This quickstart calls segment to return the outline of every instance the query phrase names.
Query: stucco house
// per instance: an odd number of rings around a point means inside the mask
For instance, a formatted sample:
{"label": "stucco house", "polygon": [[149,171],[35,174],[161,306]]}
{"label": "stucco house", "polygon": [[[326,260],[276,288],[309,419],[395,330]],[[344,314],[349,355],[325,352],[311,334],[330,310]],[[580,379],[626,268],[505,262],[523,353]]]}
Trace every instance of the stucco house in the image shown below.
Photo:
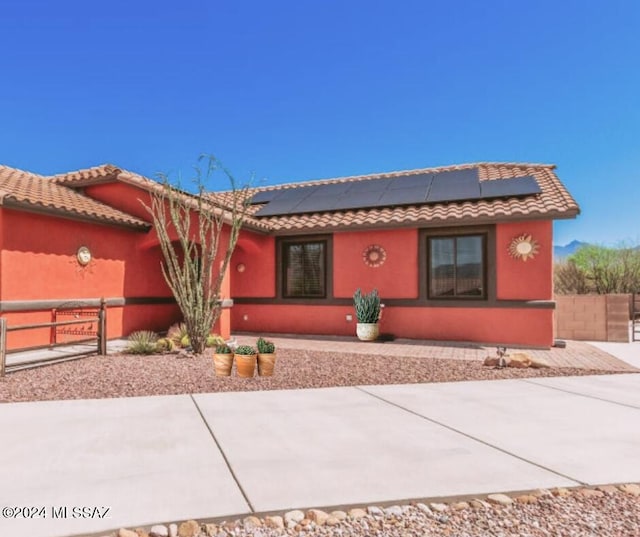
{"label": "stucco house", "polygon": [[[380,331],[399,337],[550,347],[554,341],[552,267],[553,219],[574,218],[580,210],[550,165],[480,163],[262,187],[250,190],[249,215],[242,230],[223,291],[223,298],[233,298],[233,307],[224,311],[216,330],[225,335],[235,332],[354,335],[352,296],[356,288],[378,289],[385,305]],[[143,203],[158,183],[111,165],[106,165],[47,178],[0,165],[0,314],[14,324],[50,319],[56,304],[73,299],[106,297],[109,304],[108,337],[117,337],[141,328],[163,330],[180,316],[159,268],[162,253]],[[15,333],[13,346],[42,342],[49,333]],[[230,192],[216,192],[211,198],[223,206],[229,202]],[[86,250],[91,259],[85,264],[80,254]]]}

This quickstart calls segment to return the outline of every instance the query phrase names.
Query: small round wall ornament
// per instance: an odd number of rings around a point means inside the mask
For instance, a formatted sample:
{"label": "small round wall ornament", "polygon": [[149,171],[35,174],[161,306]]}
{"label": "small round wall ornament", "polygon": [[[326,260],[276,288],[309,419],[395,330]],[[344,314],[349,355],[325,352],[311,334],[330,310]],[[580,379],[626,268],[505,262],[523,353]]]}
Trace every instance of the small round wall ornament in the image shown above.
{"label": "small round wall ornament", "polygon": [[532,238],[531,234],[526,234],[526,233],[512,239],[509,248],[509,252],[512,257],[526,261],[535,257],[538,253],[540,247],[538,242]]}
{"label": "small round wall ornament", "polygon": [[378,267],[382,265],[386,259],[386,251],[382,246],[378,245],[368,245],[364,250],[362,254],[364,263],[370,267]]}
{"label": "small round wall ornament", "polygon": [[77,262],[82,266],[88,265],[92,258],[92,254],[88,247],[82,245],[77,251],[76,256]]}

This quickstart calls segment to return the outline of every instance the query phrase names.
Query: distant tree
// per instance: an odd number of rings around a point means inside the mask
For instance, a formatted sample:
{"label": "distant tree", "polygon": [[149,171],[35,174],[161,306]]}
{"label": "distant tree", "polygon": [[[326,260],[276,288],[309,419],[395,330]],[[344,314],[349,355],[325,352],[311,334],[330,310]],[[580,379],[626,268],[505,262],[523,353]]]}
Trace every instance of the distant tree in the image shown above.
{"label": "distant tree", "polygon": [[[221,312],[220,292],[224,276],[233,253],[246,212],[246,188],[238,189],[233,175],[212,156],[205,156],[206,164],[204,172],[200,166],[195,167],[196,194],[188,194],[173,186],[166,175],[159,175],[162,187],[151,194],[151,204],[145,206],[152,218],[163,255],[162,270],[164,277],[174,296],[182,314],[193,352],[199,355],[205,350],[207,339]],[[230,183],[231,193],[224,206],[212,203],[212,199],[205,189],[205,184],[217,170],[222,171]],[[223,237],[223,229],[229,230],[227,236]]]}
{"label": "distant tree", "polygon": [[581,248],[568,258],[566,262],[558,264],[555,268],[554,283],[556,292],[560,294],[575,293],[579,294],[593,292],[600,294],[615,293],[628,293],[640,291],[640,248],[626,245],[615,248],[593,245],[588,245]]}
{"label": "distant tree", "polygon": [[554,289],[556,294],[566,295],[567,294],[588,294],[591,290],[585,272],[581,269],[571,260],[565,260],[554,265]]}

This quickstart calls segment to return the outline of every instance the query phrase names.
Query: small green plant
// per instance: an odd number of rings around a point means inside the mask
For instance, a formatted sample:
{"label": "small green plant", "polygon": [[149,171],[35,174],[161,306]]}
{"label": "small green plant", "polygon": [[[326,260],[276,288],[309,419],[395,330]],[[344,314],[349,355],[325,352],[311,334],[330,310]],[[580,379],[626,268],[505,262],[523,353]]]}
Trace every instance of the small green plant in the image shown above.
{"label": "small green plant", "polygon": [[[173,341],[176,346],[183,346],[182,341],[188,334],[187,329],[185,323],[176,323],[169,328],[167,332],[167,337]],[[185,345],[189,347],[189,344]]]}
{"label": "small green plant", "polygon": [[380,298],[377,289],[373,289],[369,294],[363,294],[360,288],[358,288],[353,297],[357,320],[360,323],[377,323],[380,316]]}
{"label": "small green plant", "polygon": [[213,347],[224,344],[224,340],[225,339],[220,336],[214,334],[210,334],[212,335],[207,336],[206,343],[206,347]]}
{"label": "small green plant", "polygon": [[157,352],[156,345],[158,338],[157,334],[151,331],[136,331],[129,335],[128,339],[129,343],[127,347],[127,352],[134,354],[148,355]]}
{"label": "small green plant", "polygon": [[223,343],[224,344],[219,344],[215,346],[215,353],[218,354],[232,354],[232,349],[227,345]]}
{"label": "small green plant", "polygon": [[240,355],[251,355],[256,354],[256,349],[253,347],[249,345],[239,345],[235,350],[235,354]]}
{"label": "small green plant", "polygon": [[174,351],[176,346],[173,340],[169,338],[162,338],[157,340],[156,345],[156,352],[169,352]]}
{"label": "small green plant", "polygon": [[180,341],[180,345],[182,348],[186,348],[191,346],[191,342],[189,337],[188,335],[184,335]]}
{"label": "small green plant", "polygon": [[256,343],[258,353],[263,354],[271,354],[275,352],[275,345],[273,342],[265,340],[264,338],[260,337]]}

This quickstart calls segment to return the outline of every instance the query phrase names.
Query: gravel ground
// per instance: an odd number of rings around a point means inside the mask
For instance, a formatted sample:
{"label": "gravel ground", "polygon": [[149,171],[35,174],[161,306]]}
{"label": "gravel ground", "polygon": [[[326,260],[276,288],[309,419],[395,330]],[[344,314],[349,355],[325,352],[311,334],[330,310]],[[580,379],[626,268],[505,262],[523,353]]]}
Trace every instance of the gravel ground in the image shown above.
{"label": "gravel ground", "polygon": [[362,509],[327,512],[314,510],[289,512],[263,518],[250,516],[243,519],[210,523],[188,521],[181,524],[159,525],[146,529],[122,529],[109,535],[119,537],[141,537],[167,535],[176,535],[188,537],[278,537],[282,536],[303,537],[504,537],[639,537],[640,529],[640,487],[633,484],[624,486],[632,488],[626,492],[608,485],[599,490],[592,489],[539,491],[513,499],[499,494],[502,503],[494,503],[490,497],[482,501],[476,499],[463,502],[394,505],[384,508],[372,505]]}
{"label": "gravel ground", "polygon": [[38,368],[13,372],[0,379],[0,402],[102,398],[212,392],[311,388],[339,386],[436,382],[605,374],[613,372],[570,368],[530,369],[496,369],[485,367],[478,361],[470,361],[408,357],[369,355],[285,349],[278,351],[275,375],[271,377],[238,378],[235,374],[235,367],[231,377],[215,377],[211,355],[197,357],[174,354],[143,356],[116,354],[103,357],[95,356]]}

